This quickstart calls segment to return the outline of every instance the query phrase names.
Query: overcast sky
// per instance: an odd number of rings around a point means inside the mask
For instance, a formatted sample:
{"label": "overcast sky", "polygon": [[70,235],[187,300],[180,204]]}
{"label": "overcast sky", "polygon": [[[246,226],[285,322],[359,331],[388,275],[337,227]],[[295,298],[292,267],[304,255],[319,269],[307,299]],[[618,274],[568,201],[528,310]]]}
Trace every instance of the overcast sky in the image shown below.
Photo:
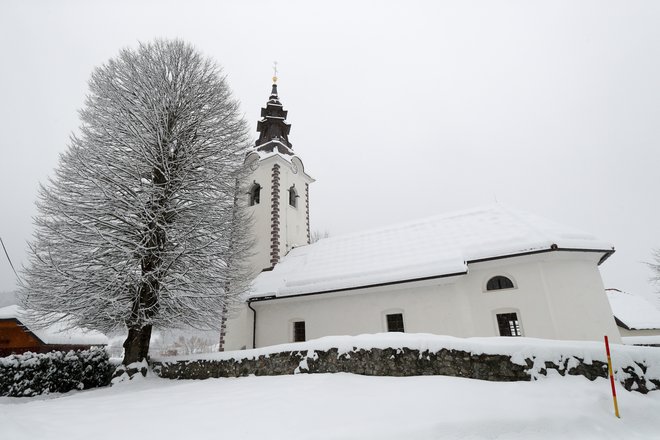
{"label": "overcast sky", "polygon": [[[312,229],[336,235],[495,202],[537,214],[611,241],[618,251],[601,266],[605,285],[648,296],[654,291],[645,262],[660,243],[660,1],[640,1],[382,1],[234,1],[3,1],[0,5],[0,189],[0,234],[16,266],[24,263],[26,243],[31,237],[37,185],[47,179],[79,124],[77,110],[82,107],[91,71],[126,47],[158,37],[180,37],[220,63],[252,129],[269,94],[272,61],[279,61],[279,93],[292,123],[290,141],[316,182],[311,187]],[[15,288],[15,279],[4,255],[0,255],[0,292]]]}

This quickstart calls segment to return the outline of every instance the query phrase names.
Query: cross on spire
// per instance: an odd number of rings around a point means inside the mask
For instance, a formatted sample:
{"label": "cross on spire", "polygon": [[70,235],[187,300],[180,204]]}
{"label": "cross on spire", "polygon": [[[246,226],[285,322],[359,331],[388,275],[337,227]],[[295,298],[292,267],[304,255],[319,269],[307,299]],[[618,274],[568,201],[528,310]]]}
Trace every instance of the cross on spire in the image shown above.
{"label": "cross on spire", "polygon": [[278,75],[278,71],[277,67],[278,63],[277,61],[273,61],[273,79],[272,77],[273,83],[276,83],[278,79],[277,73]]}

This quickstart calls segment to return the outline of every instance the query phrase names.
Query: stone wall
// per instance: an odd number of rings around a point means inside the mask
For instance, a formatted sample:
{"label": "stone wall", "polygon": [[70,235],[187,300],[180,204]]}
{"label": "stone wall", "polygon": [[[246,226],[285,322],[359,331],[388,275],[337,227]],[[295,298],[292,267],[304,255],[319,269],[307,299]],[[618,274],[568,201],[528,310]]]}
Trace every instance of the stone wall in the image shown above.
{"label": "stone wall", "polygon": [[[208,360],[196,360],[160,361],[152,362],[153,371],[160,377],[174,379],[200,379],[224,377],[237,377],[251,375],[280,375],[302,373],[331,373],[344,372],[364,375],[393,376],[440,375],[495,381],[529,381],[547,375],[551,369],[560,375],[580,375],[592,380],[598,377],[607,378],[607,364],[596,360],[587,362],[575,356],[566,356],[558,362],[526,357],[523,362],[513,362],[511,356],[499,354],[478,354],[452,349],[442,349],[434,351],[405,348],[361,349],[340,353],[337,348],[326,350],[285,351],[252,357]],[[634,361],[632,365],[624,366],[617,376],[624,388],[645,393],[649,391],[660,389],[660,378],[645,378],[648,366]]]}

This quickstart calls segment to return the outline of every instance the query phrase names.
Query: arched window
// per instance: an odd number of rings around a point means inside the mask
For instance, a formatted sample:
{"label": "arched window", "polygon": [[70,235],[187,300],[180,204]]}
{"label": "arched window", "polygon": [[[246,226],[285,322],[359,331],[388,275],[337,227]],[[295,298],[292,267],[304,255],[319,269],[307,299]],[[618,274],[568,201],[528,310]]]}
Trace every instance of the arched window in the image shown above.
{"label": "arched window", "polygon": [[255,182],[254,182],[250,189],[248,194],[249,196],[249,206],[253,206],[260,203],[260,196],[261,186]]}
{"label": "arched window", "polygon": [[289,189],[289,205],[293,207],[297,207],[297,203],[298,195],[294,185],[292,185]]}
{"label": "arched window", "polygon": [[513,284],[512,280],[507,277],[503,276],[495,276],[490,279],[487,283],[486,290],[490,291],[493,290],[497,290],[514,288],[514,284]]}

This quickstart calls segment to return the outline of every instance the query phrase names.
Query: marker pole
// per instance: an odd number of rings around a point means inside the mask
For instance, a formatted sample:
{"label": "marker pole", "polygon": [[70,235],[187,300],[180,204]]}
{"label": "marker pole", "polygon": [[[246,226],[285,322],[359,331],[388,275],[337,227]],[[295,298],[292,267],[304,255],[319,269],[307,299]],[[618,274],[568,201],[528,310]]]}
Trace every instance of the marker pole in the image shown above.
{"label": "marker pole", "polygon": [[616,418],[620,418],[618,406],[615,386],[615,382],[614,378],[612,365],[609,344],[608,337],[606,334],[604,338],[607,356],[608,365],[608,369],[610,380],[612,393],[615,412]]}

